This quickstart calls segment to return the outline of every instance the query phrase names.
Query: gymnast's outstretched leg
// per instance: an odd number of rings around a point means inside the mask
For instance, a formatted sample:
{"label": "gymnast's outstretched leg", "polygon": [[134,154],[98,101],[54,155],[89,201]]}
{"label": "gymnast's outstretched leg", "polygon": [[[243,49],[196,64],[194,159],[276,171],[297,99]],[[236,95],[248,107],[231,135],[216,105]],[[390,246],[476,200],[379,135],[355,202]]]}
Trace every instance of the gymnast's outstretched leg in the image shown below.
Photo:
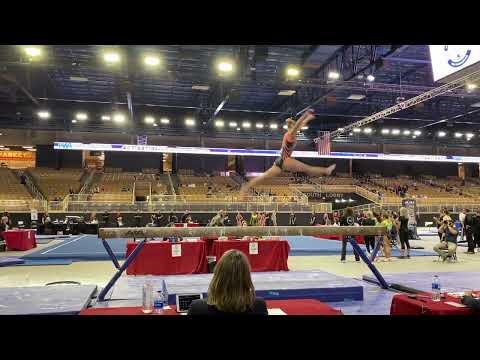
{"label": "gymnast's outstretched leg", "polygon": [[293,158],[288,158],[284,160],[283,169],[287,171],[293,172],[297,172],[306,173],[308,176],[313,177],[330,176],[335,169],[337,165],[333,164],[328,167],[324,167],[312,166],[305,164]]}
{"label": "gymnast's outstretched leg", "polygon": [[279,176],[282,172],[282,171],[278,166],[274,165],[273,166],[261,175],[251,180],[247,183],[243,185],[240,191],[240,197],[241,197],[245,196],[250,189],[255,186],[260,185],[265,182],[265,180],[270,178]]}

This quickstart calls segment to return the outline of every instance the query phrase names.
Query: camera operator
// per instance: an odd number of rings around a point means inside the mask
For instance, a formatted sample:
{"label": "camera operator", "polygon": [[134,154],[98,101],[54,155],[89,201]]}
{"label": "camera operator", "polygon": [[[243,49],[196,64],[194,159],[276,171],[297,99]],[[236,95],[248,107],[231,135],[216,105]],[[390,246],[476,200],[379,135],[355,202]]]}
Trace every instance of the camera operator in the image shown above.
{"label": "camera operator", "polygon": [[468,208],[465,211],[464,230],[466,238],[468,245],[467,254],[474,254],[474,251],[475,245],[473,237],[474,233],[474,228],[478,220],[473,212],[470,212]]}
{"label": "camera operator", "polygon": [[448,219],[443,220],[443,224],[439,227],[439,233],[443,233],[443,240],[438,244],[434,246],[433,250],[439,254],[442,257],[443,261],[452,257],[456,250],[457,246],[457,240],[458,232],[454,226],[453,222],[450,218],[446,218]]}

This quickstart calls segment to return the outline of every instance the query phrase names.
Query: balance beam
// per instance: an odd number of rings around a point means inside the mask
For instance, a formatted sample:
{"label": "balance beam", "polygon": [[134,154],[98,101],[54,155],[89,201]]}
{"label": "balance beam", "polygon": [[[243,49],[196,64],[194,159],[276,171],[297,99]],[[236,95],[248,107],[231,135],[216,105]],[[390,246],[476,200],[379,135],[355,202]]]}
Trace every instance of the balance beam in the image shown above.
{"label": "balance beam", "polygon": [[231,227],[148,227],[126,228],[99,228],[99,237],[103,239],[112,238],[142,238],[169,237],[173,236],[180,237],[212,237],[235,236],[239,237],[248,236],[315,236],[324,234],[345,235],[382,235],[386,233],[386,228],[382,226],[247,226],[243,227],[233,226]]}
{"label": "balance beam", "polygon": [[[349,240],[355,252],[357,252],[378,279],[380,284],[384,288],[388,288],[388,285],[381,275],[362,250],[358,245],[353,237],[355,235],[382,235],[386,233],[386,227],[380,226],[263,226],[256,226],[238,227],[148,227],[126,228],[99,228],[99,236],[107,252],[111,258],[117,270],[105,287],[100,292],[98,296],[98,301],[104,301],[106,295],[126,269],[139,253],[145,244],[149,239],[169,237],[211,237],[234,236],[238,237],[249,236],[313,236],[325,234],[332,234],[346,236],[350,235]],[[117,259],[106,240],[114,238],[140,238],[142,239],[134,250],[126,259],[124,263],[120,266]]]}

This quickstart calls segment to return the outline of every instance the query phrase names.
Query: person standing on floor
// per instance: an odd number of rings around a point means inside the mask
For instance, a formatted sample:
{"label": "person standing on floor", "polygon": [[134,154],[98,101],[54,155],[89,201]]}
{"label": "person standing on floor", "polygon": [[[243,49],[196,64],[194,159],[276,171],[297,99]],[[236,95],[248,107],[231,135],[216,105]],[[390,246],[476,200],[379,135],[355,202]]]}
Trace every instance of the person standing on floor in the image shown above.
{"label": "person standing on floor", "polygon": [[391,261],[391,238],[390,238],[393,225],[391,217],[388,213],[383,213],[382,218],[381,225],[386,227],[388,233],[384,235],[382,240],[383,242],[383,247],[382,245],[384,256],[384,261],[386,262]]}
{"label": "person standing on floor", "polygon": [[257,226],[258,224],[258,216],[256,212],[255,212],[251,213],[251,214],[249,222],[249,226]]}
{"label": "person standing on floor", "polygon": [[272,210],[271,217],[272,226],[277,226],[276,210],[274,210],[273,212]]}
{"label": "person standing on floor", "polygon": [[[478,208],[475,212],[475,219],[473,229],[473,235],[474,245],[473,252],[475,247],[475,246],[479,248],[480,248],[480,211]],[[480,250],[480,249],[478,250],[479,252]]]}
{"label": "person standing on floor", "polygon": [[[364,237],[366,249],[369,255],[374,249],[375,247],[375,236],[369,235],[364,236]],[[371,211],[367,211],[365,214],[365,218],[363,221],[362,226],[375,226],[376,222]]]}
{"label": "person standing on floor", "polygon": [[466,209],[462,209],[460,213],[459,214],[459,220],[461,224],[461,241],[463,241],[465,236],[465,225],[466,213]]}
{"label": "person standing on floor", "polygon": [[467,254],[474,254],[475,244],[473,237],[476,218],[472,212],[471,212],[467,209],[465,212],[465,217],[464,230],[466,238],[468,245]]}
{"label": "person standing on floor", "polygon": [[237,212],[236,219],[237,226],[242,226],[244,219],[240,212]]}
{"label": "person standing on floor", "polygon": [[309,224],[310,226],[314,226],[317,225],[317,215],[315,211],[316,210],[313,210],[310,218]]}
{"label": "person standing on floor", "polygon": [[289,219],[289,226],[295,226],[296,224],[296,216],[294,212],[292,212],[294,211],[290,212]]}
{"label": "person standing on floor", "polygon": [[[408,221],[408,210],[404,207],[400,207],[400,215],[397,221],[397,225],[399,232],[398,230],[401,246],[401,253],[400,258],[410,258],[410,246],[409,242]],[[406,247],[406,254],[405,251],[405,245]]]}
{"label": "person standing on floor", "polygon": [[[345,212],[345,214],[340,220],[340,226],[355,226],[355,218],[354,213],[352,208],[348,207]],[[341,260],[342,264],[346,262],[346,249],[347,241],[349,241],[349,239],[355,236],[348,235],[344,235],[342,238]],[[354,251],[355,259],[358,263],[360,261],[359,254],[358,255],[354,248]]]}

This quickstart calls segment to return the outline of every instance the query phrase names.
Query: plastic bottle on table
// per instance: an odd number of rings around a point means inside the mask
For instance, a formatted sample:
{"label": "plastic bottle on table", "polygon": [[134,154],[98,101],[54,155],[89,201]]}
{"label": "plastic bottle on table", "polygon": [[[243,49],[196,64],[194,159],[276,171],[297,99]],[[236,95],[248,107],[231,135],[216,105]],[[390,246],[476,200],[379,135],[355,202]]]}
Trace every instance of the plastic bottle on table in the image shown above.
{"label": "plastic bottle on table", "polygon": [[163,313],[164,306],[164,294],[162,290],[158,291],[156,291],[154,295],[154,306],[153,304],[155,314],[159,314]]}
{"label": "plastic bottle on table", "polygon": [[441,289],[439,279],[440,278],[436,275],[434,275],[432,282],[432,300],[435,301],[440,301],[441,297]]}
{"label": "plastic bottle on table", "polygon": [[153,287],[150,279],[147,279],[143,286],[142,293],[142,311],[147,314],[152,313],[153,309]]}
{"label": "plastic bottle on table", "polygon": [[162,280],[162,288],[163,298],[164,306],[168,306],[168,293],[167,286],[165,280]]}

